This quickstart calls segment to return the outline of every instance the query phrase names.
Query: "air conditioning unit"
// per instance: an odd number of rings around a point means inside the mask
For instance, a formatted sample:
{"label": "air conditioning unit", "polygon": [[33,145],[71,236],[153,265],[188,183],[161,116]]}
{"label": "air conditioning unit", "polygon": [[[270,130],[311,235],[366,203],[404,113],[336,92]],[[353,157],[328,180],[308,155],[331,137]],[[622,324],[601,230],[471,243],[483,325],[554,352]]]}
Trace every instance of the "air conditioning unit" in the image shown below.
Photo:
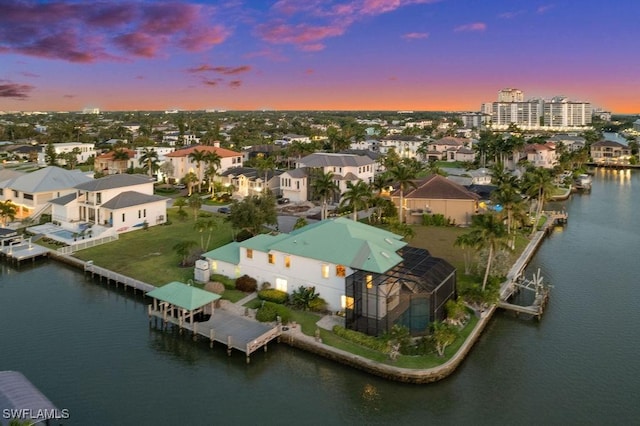
{"label": "air conditioning unit", "polygon": [[195,263],[194,277],[195,281],[202,283],[207,283],[210,278],[210,268],[208,260],[197,260]]}

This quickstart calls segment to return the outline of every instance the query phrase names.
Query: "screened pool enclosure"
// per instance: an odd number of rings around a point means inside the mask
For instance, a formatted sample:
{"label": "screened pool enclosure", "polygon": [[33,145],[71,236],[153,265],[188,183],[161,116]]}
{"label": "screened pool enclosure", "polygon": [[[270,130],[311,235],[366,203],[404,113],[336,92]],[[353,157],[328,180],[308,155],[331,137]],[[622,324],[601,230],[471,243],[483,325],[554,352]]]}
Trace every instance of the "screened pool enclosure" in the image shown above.
{"label": "screened pool enclosure", "polygon": [[404,260],[386,273],[378,274],[359,270],[346,278],[346,299],[345,320],[346,328],[365,333],[369,335],[378,336],[388,331],[396,324],[406,326],[414,336],[428,334],[430,323],[445,319],[445,303],[456,296],[456,269],[443,259],[433,257],[427,250],[408,246],[397,251]]}

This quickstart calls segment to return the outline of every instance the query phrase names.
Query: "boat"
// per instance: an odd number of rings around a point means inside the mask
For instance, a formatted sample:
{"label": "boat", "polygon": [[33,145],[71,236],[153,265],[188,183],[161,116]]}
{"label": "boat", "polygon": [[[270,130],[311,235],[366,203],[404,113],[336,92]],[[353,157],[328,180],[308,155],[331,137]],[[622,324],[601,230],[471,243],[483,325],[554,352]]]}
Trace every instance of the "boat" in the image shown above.
{"label": "boat", "polygon": [[580,174],[575,178],[574,183],[574,187],[577,189],[587,190],[591,189],[592,182],[592,178],[590,175],[586,174]]}

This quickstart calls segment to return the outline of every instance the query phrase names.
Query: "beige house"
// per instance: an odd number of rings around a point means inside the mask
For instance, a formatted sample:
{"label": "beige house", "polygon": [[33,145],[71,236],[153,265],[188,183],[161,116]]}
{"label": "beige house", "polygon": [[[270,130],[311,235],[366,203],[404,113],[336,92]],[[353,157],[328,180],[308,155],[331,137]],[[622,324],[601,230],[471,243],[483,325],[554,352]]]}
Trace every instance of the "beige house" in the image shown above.
{"label": "beige house", "polygon": [[590,148],[590,154],[596,164],[627,164],[631,155],[631,151],[629,147],[617,142],[608,140],[603,140],[598,142],[593,143]]}
{"label": "beige house", "polygon": [[[220,146],[196,145],[174,151],[166,155],[166,161],[169,161],[173,167],[173,173],[169,177],[178,181],[184,178],[188,173],[192,172],[198,175],[198,165],[188,157],[195,151],[213,152],[217,153],[220,158],[220,166],[216,172],[221,173],[228,169],[236,167],[242,167],[243,161],[243,157],[242,153],[219,147]],[[201,164],[202,170],[203,177],[207,166],[204,162]]]}
{"label": "beige house", "polygon": [[[406,223],[411,224],[422,223],[422,217],[426,214],[441,214],[457,225],[470,225],[472,216],[477,212],[478,195],[469,191],[464,187],[439,175],[432,175],[424,179],[415,182],[415,188],[411,187],[403,194],[403,215]],[[391,199],[396,206],[400,206],[400,192],[397,188],[391,195]]]}
{"label": "beige house", "polygon": [[529,144],[524,147],[527,159],[531,164],[535,166],[549,169],[554,167],[557,163],[557,158],[555,144],[551,142],[548,142],[544,144]]}

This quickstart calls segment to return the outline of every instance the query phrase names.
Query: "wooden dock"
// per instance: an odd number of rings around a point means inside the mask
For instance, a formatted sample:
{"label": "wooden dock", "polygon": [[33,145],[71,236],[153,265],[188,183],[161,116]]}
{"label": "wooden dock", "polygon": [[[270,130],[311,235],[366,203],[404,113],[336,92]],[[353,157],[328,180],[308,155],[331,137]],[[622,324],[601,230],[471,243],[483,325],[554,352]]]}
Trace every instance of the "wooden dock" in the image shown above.
{"label": "wooden dock", "polygon": [[267,344],[274,339],[279,338],[282,332],[281,325],[272,326],[249,319],[237,313],[221,309],[215,309],[209,320],[204,322],[194,322],[193,324],[183,321],[179,318],[166,315],[166,311],[154,310],[152,305],[148,305],[148,313],[151,324],[151,318],[159,318],[162,322],[163,329],[169,324],[177,325],[182,330],[189,330],[193,335],[195,341],[199,335],[209,339],[211,348],[216,341],[227,346],[227,352],[230,356],[233,348],[245,353],[247,363],[250,363],[250,355],[261,347],[267,352]]}

